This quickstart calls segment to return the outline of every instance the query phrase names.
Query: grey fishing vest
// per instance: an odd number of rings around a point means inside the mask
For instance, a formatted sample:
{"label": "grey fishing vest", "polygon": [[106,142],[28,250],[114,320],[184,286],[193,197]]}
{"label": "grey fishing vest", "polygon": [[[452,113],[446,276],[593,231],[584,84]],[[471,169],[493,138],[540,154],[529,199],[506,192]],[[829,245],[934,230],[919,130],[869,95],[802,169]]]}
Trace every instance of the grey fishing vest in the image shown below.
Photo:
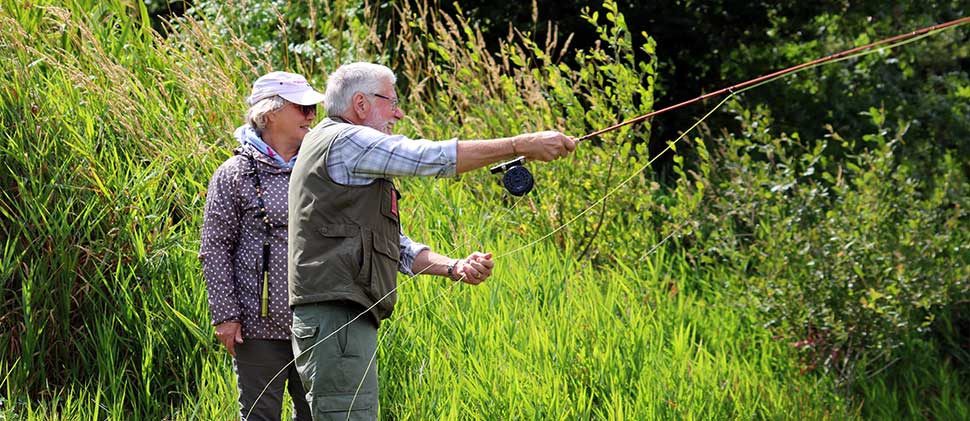
{"label": "grey fishing vest", "polygon": [[309,133],[302,144],[297,162],[291,174],[289,189],[289,212],[288,285],[290,306],[331,301],[349,300],[367,307],[379,302],[371,311],[377,321],[389,317],[397,300],[394,290],[400,253],[400,228],[396,192],[391,180],[379,179],[365,186],[340,185],[333,181],[327,172],[326,163],[332,145],[350,125],[336,122],[327,118]]}

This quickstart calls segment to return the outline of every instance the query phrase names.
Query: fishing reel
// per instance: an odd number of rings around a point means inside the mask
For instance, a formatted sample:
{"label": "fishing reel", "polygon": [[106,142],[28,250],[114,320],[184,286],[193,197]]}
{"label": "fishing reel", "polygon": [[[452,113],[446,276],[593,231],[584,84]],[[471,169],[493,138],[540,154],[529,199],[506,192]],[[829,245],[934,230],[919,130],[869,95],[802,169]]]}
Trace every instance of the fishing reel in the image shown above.
{"label": "fishing reel", "polygon": [[525,159],[524,155],[512,160],[496,165],[489,170],[493,174],[504,173],[503,180],[503,185],[508,192],[514,196],[522,196],[528,193],[533,189],[534,183],[534,179],[530,171],[524,165]]}

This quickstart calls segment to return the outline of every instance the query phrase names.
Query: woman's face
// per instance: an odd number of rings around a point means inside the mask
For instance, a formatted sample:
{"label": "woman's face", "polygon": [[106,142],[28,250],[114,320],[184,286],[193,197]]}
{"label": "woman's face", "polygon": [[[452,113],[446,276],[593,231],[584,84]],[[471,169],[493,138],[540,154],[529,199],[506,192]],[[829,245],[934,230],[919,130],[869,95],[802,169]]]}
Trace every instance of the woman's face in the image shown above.
{"label": "woman's face", "polygon": [[295,103],[287,102],[287,104],[272,113],[267,120],[267,126],[264,131],[268,137],[275,139],[286,139],[287,141],[300,143],[304,137],[309,131],[316,116],[316,105],[304,106]]}

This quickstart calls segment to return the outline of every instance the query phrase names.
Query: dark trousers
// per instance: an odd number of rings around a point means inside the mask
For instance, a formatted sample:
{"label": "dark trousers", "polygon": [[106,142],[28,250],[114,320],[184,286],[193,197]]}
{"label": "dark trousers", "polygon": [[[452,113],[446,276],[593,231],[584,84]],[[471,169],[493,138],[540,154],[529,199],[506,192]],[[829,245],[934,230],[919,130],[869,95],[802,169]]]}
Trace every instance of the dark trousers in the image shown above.
{"label": "dark trousers", "polygon": [[308,395],[308,400],[315,421],[332,420],[376,420],[378,412],[378,383],[376,357],[377,343],[377,327],[370,314],[364,314],[352,322],[349,322],[366,310],[363,306],[349,302],[328,302],[294,306],[293,312],[293,352],[297,355],[297,367]]}
{"label": "dark trousers", "polygon": [[[287,388],[293,402],[293,420],[310,421],[311,417],[304,390],[295,366],[292,362],[294,358],[290,341],[278,340],[245,339],[243,343],[235,345],[236,356],[233,360],[234,370],[236,374],[238,387],[241,419],[245,421],[281,420],[281,414],[284,388]],[[285,365],[286,369],[267,387],[270,381]]]}

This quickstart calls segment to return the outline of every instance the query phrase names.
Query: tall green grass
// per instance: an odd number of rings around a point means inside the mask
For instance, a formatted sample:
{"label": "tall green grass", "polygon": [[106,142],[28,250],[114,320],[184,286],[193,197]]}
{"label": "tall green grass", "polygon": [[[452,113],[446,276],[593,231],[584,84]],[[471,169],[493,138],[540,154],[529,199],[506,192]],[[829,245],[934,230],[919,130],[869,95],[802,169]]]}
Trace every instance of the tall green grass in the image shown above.
{"label": "tall green grass", "polygon": [[205,358],[216,351],[206,321],[206,300],[196,261],[198,214],[204,199],[204,183],[224,149],[227,130],[241,112],[239,103],[223,100],[221,94],[239,98],[248,78],[241,70],[249,62],[205,43],[206,38],[161,40],[149,27],[143,8],[118,2],[70,3],[64,7],[4,2],[0,7],[3,100],[2,193],[0,197],[4,250],[0,359],[5,366],[4,383],[9,402],[43,402],[56,410],[73,411],[73,405],[94,400],[102,411],[152,418],[182,393],[194,391],[194,379]]}
{"label": "tall green grass", "polygon": [[[77,1],[56,5],[0,1],[0,123],[0,216],[3,254],[0,260],[0,416],[11,419],[226,419],[236,413],[235,384],[228,356],[212,336],[196,252],[206,181],[232,147],[231,130],[241,119],[249,82],[272,68],[330,70],[282,45],[260,50],[244,42],[244,26],[202,15],[177,22],[166,39],[153,32],[141,3]],[[728,286],[748,282],[729,266],[701,271],[691,245],[704,184],[664,189],[646,172],[648,125],[629,127],[584,144],[572,157],[549,165],[531,165],[539,181],[535,193],[518,201],[505,196],[494,177],[481,172],[453,180],[403,180],[404,229],[411,237],[457,256],[479,249],[497,254],[495,277],[477,288],[422,278],[400,278],[400,307],[380,332],[381,417],[397,419],[724,419],[781,418],[838,419],[887,415],[864,407],[902,408],[917,415],[920,395],[898,393],[897,377],[878,377],[860,387],[864,401],[839,393],[832,378],[803,370],[790,341],[762,328],[760,314],[730,296]],[[569,39],[534,41],[529,33],[511,32],[499,52],[490,52],[472,23],[440,14],[426,3],[396,2],[398,46],[373,41],[370,24],[346,15],[356,9],[341,1],[339,20],[318,16],[345,49],[327,57],[386,58],[401,76],[408,116],[400,126],[407,134],[432,138],[497,136],[555,127],[576,135],[652,110],[656,60],[636,61],[634,49],[653,55],[653,41],[644,34],[630,34],[614,2],[584,14],[601,35],[601,47],[578,53],[575,68],[563,62]],[[926,370],[925,360],[917,371],[941,402],[927,410],[930,416],[966,415],[967,386],[950,369]],[[621,180],[633,177],[609,199],[589,208]],[[323,74],[311,74],[316,86],[322,86]],[[361,1],[360,16],[374,16]]]}
{"label": "tall green grass", "polygon": [[[527,239],[507,235],[509,225],[515,225],[514,214],[501,207],[442,208],[439,202],[460,203],[472,196],[460,186],[422,186],[441,193],[417,196],[402,204],[415,209],[407,217],[414,238],[431,238],[440,250],[456,244],[489,250],[497,255],[495,276],[479,287],[455,286],[436,280],[402,280],[400,305],[395,316],[383,328],[384,342],[380,351],[383,414],[408,419],[446,418],[491,419],[734,419],[775,418],[846,419],[855,415],[825,382],[798,375],[789,346],[747,320],[745,311],[706,300],[683,288],[695,274],[683,256],[660,249],[634,264],[596,270],[572,258],[578,242],[561,249],[550,241],[511,255]],[[435,226],[438,221],[491,221],[466,230]],[[649,248],[661,239],[656,235],[642,247]]]}

